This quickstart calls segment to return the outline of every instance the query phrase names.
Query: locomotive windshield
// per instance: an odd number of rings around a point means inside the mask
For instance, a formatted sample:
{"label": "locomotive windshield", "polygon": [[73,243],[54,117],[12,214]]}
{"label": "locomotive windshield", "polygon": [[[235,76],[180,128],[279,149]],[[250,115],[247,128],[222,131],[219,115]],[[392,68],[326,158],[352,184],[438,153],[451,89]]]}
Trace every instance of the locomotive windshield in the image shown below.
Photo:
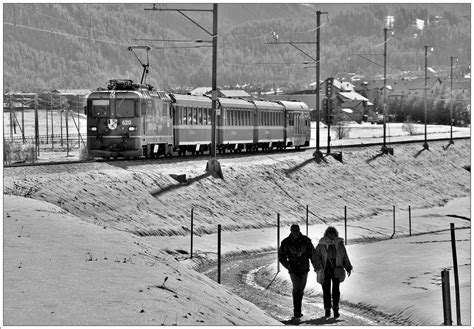
{"label": "locomotive windshield", "polygon": [[116,116],[117,118],[121,118],[134,117],[135,115],[135,100],[133,99],[120,99],[122,100],[117,99],[116,102]]}
{"label": "locomotive windshield", "polygon": [[107,117],[109,116],[110,104],[109,100],[105,99],[94,99],[96,100],[92,100],[92,106],[91,113],[92,117],[97,117],[95,118],[102,117]]}

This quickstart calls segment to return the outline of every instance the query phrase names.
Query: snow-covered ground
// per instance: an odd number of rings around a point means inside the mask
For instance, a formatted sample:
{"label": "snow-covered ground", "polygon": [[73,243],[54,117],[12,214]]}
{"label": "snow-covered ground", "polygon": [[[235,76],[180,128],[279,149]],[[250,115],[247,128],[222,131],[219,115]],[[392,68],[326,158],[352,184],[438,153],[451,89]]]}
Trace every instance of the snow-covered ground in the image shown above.
{"label": "snow-covered ground", "polygon": [[[470,221],[463,217],[470,218],[470,173],[462,167],[470,163],[470,141],[463,140],[445,150],[445,142],[432,143],[429,151],[420,152],[420,145],[398,145],[394,156],[380,156],[379,147],[344,151],[344,164],[329,157],[320,164],[313,160],[311,150],[292,154],[269,153],[251,157],[222,160],[225,181],[202,176],[206,161],[199,159],[180,162],[91,164],[37,168],[4,168],[4,259],[3,324],[8,325],[271,325],[280,324],[263,312],[192,269],[195,261],[216,258],[216,225],[222,224],[223,253],[276,249],[276,212],[281,213],[281,238],[285,237],[291,224],[296,221],[304,228],[305,205],[310,203],[309,234],[315,244],[328,224],[336,225],[342,236],[344,207],[348,206],[348,250],[355,269],[354,274],[342,285],[343,299],[354,304],[361,303],[381,312],[395,314],[421,325],[438,325],[442,322],[440,269],[453,267],[448,231],[450,222],[455,222],[460,275],[463,325],[470,324]],[[195,211],[194,261],[189,260],[189,213],[193,206]],[[180,185],[168,175],[186,173],[192,183]],[[408,204],[412,209],[412,232],[419,235],[408,237]],[[394,239],[388,240],[393,232],[392,205],[396,205],[396,226]],[[308,289],[321,293],[313,277],[309,278]],[[283,290],[288,283],[286,272],[278,274]],[[269,266],[264,270],[271,275],[275,267]]]}

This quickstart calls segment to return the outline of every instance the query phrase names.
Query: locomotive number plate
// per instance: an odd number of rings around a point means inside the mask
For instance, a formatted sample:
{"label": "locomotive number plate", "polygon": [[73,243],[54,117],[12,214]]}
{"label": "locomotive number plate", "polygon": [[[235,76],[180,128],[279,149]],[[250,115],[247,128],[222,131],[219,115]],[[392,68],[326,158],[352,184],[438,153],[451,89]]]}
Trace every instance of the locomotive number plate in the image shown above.
{"label": "locomotive number plate", "polygon": [[132,124],[132,121],[130,120],[122,120],[121,124],[125,126],[127,126]]}

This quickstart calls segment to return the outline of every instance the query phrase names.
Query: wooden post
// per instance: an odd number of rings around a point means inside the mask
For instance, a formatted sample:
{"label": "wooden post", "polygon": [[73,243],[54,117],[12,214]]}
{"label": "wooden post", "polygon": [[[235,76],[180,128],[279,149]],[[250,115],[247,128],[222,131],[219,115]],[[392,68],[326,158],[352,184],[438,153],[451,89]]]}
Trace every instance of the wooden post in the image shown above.
{"label": "wooden post", "polygon": [[309,207],[310,206],[306,205],[306,236],[308,236],[309,232]]}
{"label": "wooden post", "polygon": [[219,224],[218,227],[218,264],[217,281],[220,285],[221,281],[221,224]]}
{"label": "wooden post", "polygon": [[409,206],[409,235],[412,236],[412,232],[411,221],[411,206]]}
{"label": "wooden post", "polygon": [[454,275],[455,285],[455,291],[456,305],[456,309],[457,325],[462,325],[461,322],[460,298],[459,284],[458,269],[457,256],[456,245],[455,230],[454,223],[450,223],[451,235],[452,250],[453,260]]}
{"label": "wooden post", "polygon": [[451,306],[450,291],[449,274],[448,270],[444,269],[441,273],[442,283],[442,289],[443,307],[444,325],[452,325]]}
{"label": "wooden post", "polygon": [[190,257],[192,260],[193,254],[193,222],[194,212],[194,208],[192,208],[191,211],[191,227],[190,232],[191,232],[190,249]]}
{"label": "wooden post", "polygon": [[347,246],[347,206],[345,206],[344,209],[345,226],[345,243]]}
{"label": "wooden post", "polygon": [[278,252],[280,245],[280,215],[278,212],[277,217],[277,273],[279,273],[280,269],[280,264],[278,258]]}

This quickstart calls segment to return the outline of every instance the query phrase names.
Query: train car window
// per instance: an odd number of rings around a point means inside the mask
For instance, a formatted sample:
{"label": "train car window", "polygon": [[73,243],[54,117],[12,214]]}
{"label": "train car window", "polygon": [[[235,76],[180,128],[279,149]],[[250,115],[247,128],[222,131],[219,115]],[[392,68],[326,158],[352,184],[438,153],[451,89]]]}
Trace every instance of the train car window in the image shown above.
{"label": "train car window", "polygon": [[202,113],[202,108],[198,108],[197,111],[197,117],[198,119],[197,124],[202,125],[203,120]]}
{"label": "train car window", "polygon": [[134,99],[116,99],[116,117],[121,118],[135,117],[135,105],[136,103]]}
{"label": "train car window", "polygon": [[190,107],[186,107],[187,117],[186,124],[189,125],[192,123],[192,112]]}
{"label": "train car window", "polygon": [[187,119],[187,108],[185,107],[181,107],[182,115],[182,124],[185,124],[183,125],[187,124],[188,120]]}
{"label": "train car window", "polygon": [[168,115],[168,108],[169,104],[165,103],[163,103],[162,106],[162,115],[163,117],[167,117]]}
{"label": "train car window", "polygon": [[107,117],[109,116],[110,108],[110,103],[108,99],[107,100],[99,99],[93,99],[92,102],[91,113],[90,113],[92,117]]}

